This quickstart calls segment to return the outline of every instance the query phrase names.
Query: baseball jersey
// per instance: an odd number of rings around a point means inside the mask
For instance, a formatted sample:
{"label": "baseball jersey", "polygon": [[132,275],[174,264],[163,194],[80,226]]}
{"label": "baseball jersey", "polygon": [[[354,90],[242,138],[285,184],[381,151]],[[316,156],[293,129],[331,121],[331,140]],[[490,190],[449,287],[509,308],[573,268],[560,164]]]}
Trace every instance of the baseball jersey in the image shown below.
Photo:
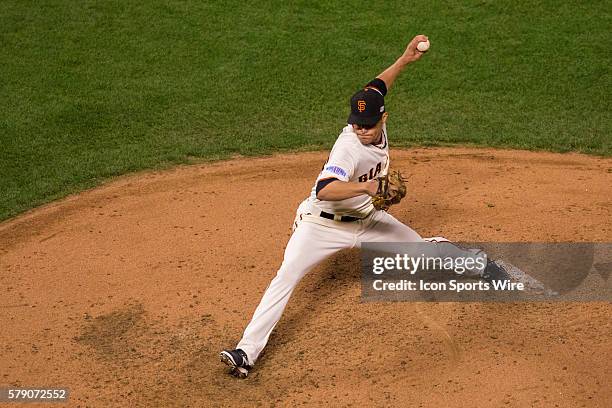
{"label": "baseball jersey", "polygon": [[388,169],[389,153],[386,125],[382,126],[382,137],[380,145],[363,145],[358,138],[350,124],[344,128],[334,144],[328,159],[314,184],[309,199],[312,203],[323,211],[333,214],[360,217],[367,215],[373,208],[370,195],[365,194],[339,201],[329,201],[319,200],[316,196],[316,186],[319,181],[331,178],[336,178],[341,181],[350,182],[364,182],[380,176]]}

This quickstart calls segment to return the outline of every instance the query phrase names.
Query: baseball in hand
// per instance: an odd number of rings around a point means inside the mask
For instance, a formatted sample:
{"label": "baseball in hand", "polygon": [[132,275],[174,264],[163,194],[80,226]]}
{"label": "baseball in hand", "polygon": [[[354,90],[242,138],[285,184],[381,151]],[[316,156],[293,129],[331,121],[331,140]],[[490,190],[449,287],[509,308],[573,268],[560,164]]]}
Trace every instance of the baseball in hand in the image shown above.
{"label": "baseball in hand", "polygon": [[430,44],[429,40],[426,41],[417,43],[417,50],[421,52],[425,52],[429,49],[430,45]]}

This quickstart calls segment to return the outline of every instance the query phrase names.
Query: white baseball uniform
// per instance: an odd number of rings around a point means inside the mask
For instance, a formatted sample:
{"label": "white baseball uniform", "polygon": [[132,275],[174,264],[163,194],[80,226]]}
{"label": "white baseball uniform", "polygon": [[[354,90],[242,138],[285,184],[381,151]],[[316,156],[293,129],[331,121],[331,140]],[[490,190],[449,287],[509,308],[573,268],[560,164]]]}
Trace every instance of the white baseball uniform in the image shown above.
{"label": "white baseball uniform", "polygon": [[[294,289],[305,274],[326,258],[340,250],[347,248],[360,248],[362,242],[420,242],[425,241],[419,234],[384,211],[375,210],[371,201],[371,197],[365,194],[339,201],[323,201],[316,198],[316,186],[319,181],[329,178],[335,178],[342,181],[364,182],[382,175],[388,169],[389,157],[386,125],[383,125],[381,143],[377,145],[362,145],[351,125],[347,125],[342,131],[333,147],[329,157],[317,179],[310,196],[299,205],[294,224],[294,230],[285,250],[283,261],[277,273],[266,290],[237,347],[246,353],[251,365],[255,362],[266,344],[270,335],[280,318]],[[435,245],[437,256],[454,257],[475,257],[474,253],[460,249],[447,241]],[[336,219],[344,215],[360,218],[356,221],[344,222]],[[322,211],[335,216],[335,220],[324,218],[320,215]],[[481,274],[483,270],[474,270],[465,272],[472,275]]]}

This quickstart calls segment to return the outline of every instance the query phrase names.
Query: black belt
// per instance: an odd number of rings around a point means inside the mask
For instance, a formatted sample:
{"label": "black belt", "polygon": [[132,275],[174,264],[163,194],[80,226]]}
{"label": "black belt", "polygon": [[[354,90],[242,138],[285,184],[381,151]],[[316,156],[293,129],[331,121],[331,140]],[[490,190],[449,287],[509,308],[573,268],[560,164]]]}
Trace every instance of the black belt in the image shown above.
{"label": "black belt", "polygon": [[[349,216],[341,216],[339,220],[341,222],[351,222],[356,221],[362,219],[360,218]],[[322,211],[321,210],[320,215],[320,216],[327,219],[334,220],[335,218],[334,214],[329,213]]]}

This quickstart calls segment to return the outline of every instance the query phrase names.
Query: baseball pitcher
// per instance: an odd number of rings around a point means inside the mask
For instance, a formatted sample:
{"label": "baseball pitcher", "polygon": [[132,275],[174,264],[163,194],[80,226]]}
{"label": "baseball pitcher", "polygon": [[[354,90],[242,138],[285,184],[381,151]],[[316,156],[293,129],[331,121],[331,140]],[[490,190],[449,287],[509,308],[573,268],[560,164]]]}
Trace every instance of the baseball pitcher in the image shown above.
{"label": "baseball pitcher", "polygon": [[[386,212],[390,205],[397,204],[407,192],[400,173],[389,171],[389,145],[386,125],[388,117],[384,101],[385,96],[402,70],[408,65],[422,58],[424,51],[419,51],[418,43],[428,42],[427,36],[419,35],[411,40],[404,52],[394,63],[352,96],[347,124],[342,130],[332,149],[328,159],[316,180],[309,196],[299,205],[293,227],[293,233],[286,247],[282,264],[266,290],[236,349],[221,351],[220,360],[229,366],[233,375],[242,378],[246,376],[265,346],[272,331],[280,319],[294,289],[306,273],[326,258],[345,248],[360,248],[362,242],[419,242],[426,241],[418,233]],[[472,252],[463,250],[443,239],[434,245],[439,256],[468,258],[477,256]],[[492,262],[478,270],[467,270],[465,274],[491,279],[502,279],[505,272]]]}

